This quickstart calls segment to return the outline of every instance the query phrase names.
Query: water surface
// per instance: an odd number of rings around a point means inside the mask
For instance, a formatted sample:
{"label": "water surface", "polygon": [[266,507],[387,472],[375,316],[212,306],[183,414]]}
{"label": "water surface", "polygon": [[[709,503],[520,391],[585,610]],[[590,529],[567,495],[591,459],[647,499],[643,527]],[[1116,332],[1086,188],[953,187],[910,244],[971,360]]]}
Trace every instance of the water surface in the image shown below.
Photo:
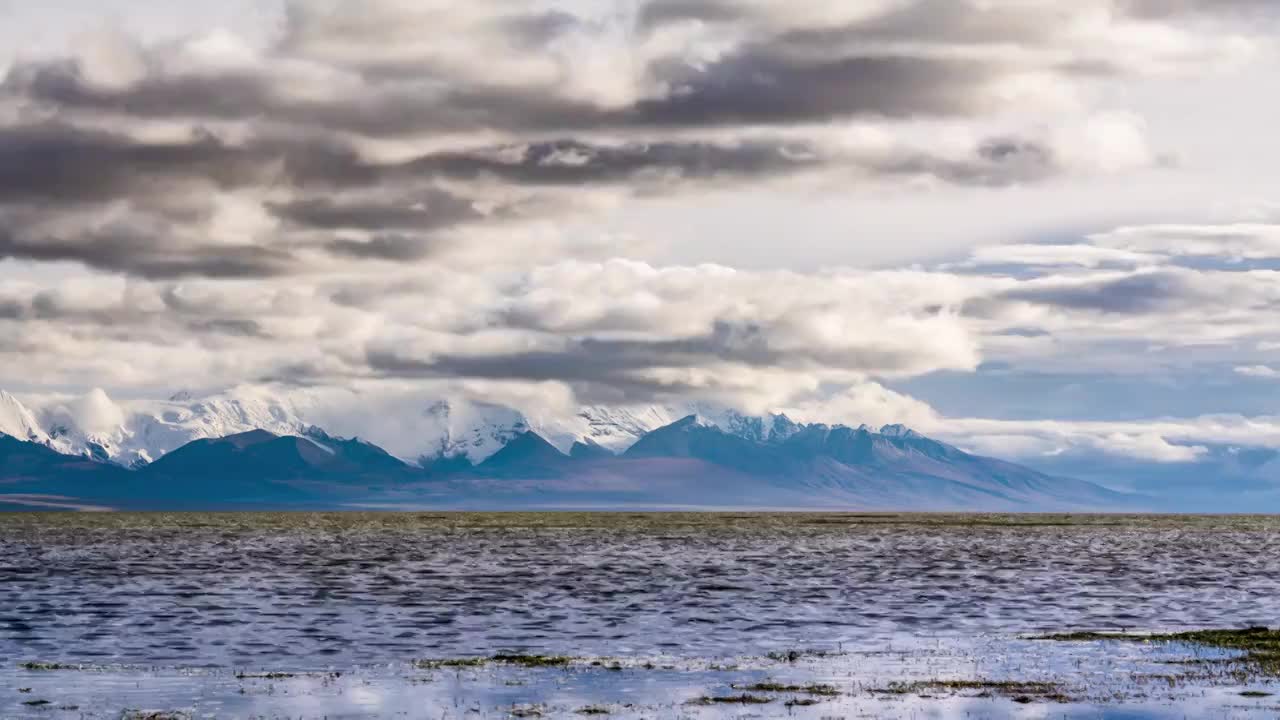
{"label": "water surface", "polygon": [[[1060,644],[1026,640],[1027,635],[1076,629],[1161,631],[1280,623],[1280,518],[1204,517],[744,514],[556,514],[0,514],[0,706],[0,717],[98,716],[117,717],[127,707],[183,708],[199,716],[381,717],[437,706],[455,716],[537,712],[551,716],[603,702],[613,715],[731,716],[869,709],[870,715],[945,716],[966,711],[1019,716],[1051,704],[951,693],[936,699],[875,693],[893,683],[942,678],[1040,680],[1070,686],[1073,703],[1052,705],[1054,716],[1098,717],[1125,707],[1135,717],[1173,717],[1193,699],[1205,713],[1275,713],[1265,696],[1243,699],[1239,690],[1268,691],[1266,679],[1168,681],[1170,663],[1189,649],[1112,643]],[[796,694],[776,693],[759,707],[685,705],[691,699],[733,695],[733,687],[782,678],[789,684],[833,683],[841,694],[818,705],[784,707]],[[567,667],[421,668],[414,660],[491,656],[499,652],[572,656]],[[19,663],[72,664],[80,670],[26,670]],[[50,705],[23,705],[39,695]]]}

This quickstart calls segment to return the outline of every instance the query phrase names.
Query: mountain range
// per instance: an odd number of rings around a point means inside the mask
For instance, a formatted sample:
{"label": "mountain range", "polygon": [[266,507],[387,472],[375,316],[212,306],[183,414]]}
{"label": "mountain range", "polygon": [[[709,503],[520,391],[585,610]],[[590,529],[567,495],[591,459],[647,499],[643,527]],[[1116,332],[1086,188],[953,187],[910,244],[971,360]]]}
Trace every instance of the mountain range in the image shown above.
{"label": "mountain range", "polygon": [[[197,402],[180,395],[134,423],[92,432],[64,424],[49,428],[36,413],[6,394],[0,397],[0,501],[10,506],[143,509],[356,508],[751,508],[914,510],[1114,510],[1141,507],[1144,499],[1111,491],[1097,484],[1048,475],[1015,464],[971,454],[898,425],[875,428],[795,423],[784,415],[753,418],[725,411],[714,417],[691,414],[646,430],[670,409],[591,413],[565,451],[516,415],[460,433],[427,439],[439,449],[410,461],[364,440],[334,436],[277,406],[258,406],[226,397]],[[452,407],[430,409],[429,418],[449,418]],[[164,446],[184,436],[192,439],[166,450]],[[228,426],[238,432],[215,435]]]}

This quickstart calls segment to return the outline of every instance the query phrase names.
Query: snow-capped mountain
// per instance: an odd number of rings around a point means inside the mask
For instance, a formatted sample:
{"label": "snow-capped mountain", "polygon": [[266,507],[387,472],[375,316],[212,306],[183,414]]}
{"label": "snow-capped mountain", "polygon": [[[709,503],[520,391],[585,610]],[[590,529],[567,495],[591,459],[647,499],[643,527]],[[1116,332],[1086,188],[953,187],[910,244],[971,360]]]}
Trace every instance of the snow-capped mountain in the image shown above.
{"label": "snow-capped mountain", "polygon": [[307,435],[312,427],[336,437],[364,438],[410,464],[430,466],[442,461],[478,465],[525,432],[535,432],[565,454],[577,443],[621,454],[649,432],[691,415],[732,435],[760,442],[786,439],[800,427],[783,415],[752,416],[705,403],[622,406],[587,405],[570,411],[550,411],[540,408],[521,409],[459,397],[407,397],[390,404],[352,394],[326,395],[303,389],[278,390],[248,386],[203,396],[185,390],[162,400],[114,401],[99,389],[82,396],[17,398],[0,392],[0,433],[43,444],[63,454],[83,456],[128,467],[144,466],[195,440],[225,437],[260,429],[280,435]]}
{"label": "snow-capped mountain", "polygon": [[338,439],[312,427],[302,436],[279,435],[262,430],[196,440],[134,470],[59,453],[40,443],[0,437],[0,504],[23,504],[23,497],[54,497],[83,506],[129,509],[299,509],[444,507],[457,509],[614,508],[629,507],[932,510],[1046,510],[1134,508],[1147,500],[1083,481],[1047,475],[1012,463],[975,455],[893,425],[878,431],[823,424],[796,425],[785,418],[727,418],[735,432],[725,430],[707,417],[691,415],[647,433],[620,455],[580,442],[567,455],[531,429],[517,434],[480,464],[435,462],[415,468],[368,441]]}
{"label": "snow-capped mountain", "polygon": [[49,440],[48,434],[43,430],[39,421],[33,412],[16,398],[7,392],[0,390],[0,433],[22,440],[45,443]]}
{"label": "snow-capped mountain", "polygon": [[117,404],[99,389],[80,397],[37,398],[30,406],[5,393],[0,399],[0,432],[41,443],[63,454],[83,456],[129,467],[145,465],[194,440],[220,437],[257,429],[283,434],[300,434],[308,428],[289,401],[267,395],[244,392],[195,399],[184,393],[162,401],[135,401],[125,404]]}

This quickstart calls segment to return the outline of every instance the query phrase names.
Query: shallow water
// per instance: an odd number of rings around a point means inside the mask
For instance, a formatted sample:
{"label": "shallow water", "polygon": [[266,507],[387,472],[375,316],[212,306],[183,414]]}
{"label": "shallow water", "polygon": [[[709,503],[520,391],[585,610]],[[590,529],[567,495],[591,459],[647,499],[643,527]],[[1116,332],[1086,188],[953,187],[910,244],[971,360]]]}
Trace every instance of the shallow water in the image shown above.
{"label": "shallow water", "polygon": [[[0,717],[119,717],[124,707],[188,708],[200,716],[415,716],[504,715],[527,704],[547,716],[605,703],[613,716],[828,715],[834,710],[870,716],[1180,717],[1194,701],[1198,716],[1275,716],[1280,700],[1239,697],[1241,688],[1272,690],[1266,678],[1171,680],[1168,661],[1197,650],[1114,643],[1047,643],[1023,639],[1027,634],[1080,629],[1163,631],[1280,623],[1280,519],[1244,517],[508,514],[243,514],[67,515],[15,514],[0,518]],[[890,683],[932,678],[1037,680],[1067,685],[1073,702],[1018,704],[1007,698],[875,694]],[[685,700],[737,694],[730,686],[780,678],[837,685],[841,694],[812,707],[785,707],[792,695],[775,693],[761,706],[684,705]],[[487,656],[501,651],[580,657],[567,667],[415,668],[412,660]],[[83,664],[82,670],[26,671],[21,662]],[[829,653],[790,662],[765,655],[797,649]],[[236,678],[237,674],[292,673],[289,678]]]}

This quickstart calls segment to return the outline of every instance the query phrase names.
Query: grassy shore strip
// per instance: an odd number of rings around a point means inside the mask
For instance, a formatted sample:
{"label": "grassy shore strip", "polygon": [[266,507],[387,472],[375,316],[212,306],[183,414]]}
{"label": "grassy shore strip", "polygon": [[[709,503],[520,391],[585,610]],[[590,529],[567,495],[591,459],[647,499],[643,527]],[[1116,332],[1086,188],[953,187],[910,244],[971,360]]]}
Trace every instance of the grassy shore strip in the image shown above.
{"label": "grassy shore strip", "polygon": [[975,697],[1002,696],[1019,703],[1045,702],[1068,703],[1072,700],[1057,683],[1002,680],[926,680],[890,684],[886,687],[869,690],[872,694],[915,695],[925,697],[940,693],[955,694],[973,692]]}
{"label": "grassy shore strip", "polygon": [[[1266,627],[1252,627],[1241,629],[1211,629],[1165,634],[1112,633],[1087,631],[1044,635],[1028,638],[1034,640],[1065,642],[1085,642],[1108,641],[1174,644],[1178,643],[1243,653],[1240,657],[1222,659],[1216,662],[1233,663],[1247,663],[1265,675],[1280,676],[1280,629],[1270,629]],[[1208,664],[1209,660],[1197,659]]]}

